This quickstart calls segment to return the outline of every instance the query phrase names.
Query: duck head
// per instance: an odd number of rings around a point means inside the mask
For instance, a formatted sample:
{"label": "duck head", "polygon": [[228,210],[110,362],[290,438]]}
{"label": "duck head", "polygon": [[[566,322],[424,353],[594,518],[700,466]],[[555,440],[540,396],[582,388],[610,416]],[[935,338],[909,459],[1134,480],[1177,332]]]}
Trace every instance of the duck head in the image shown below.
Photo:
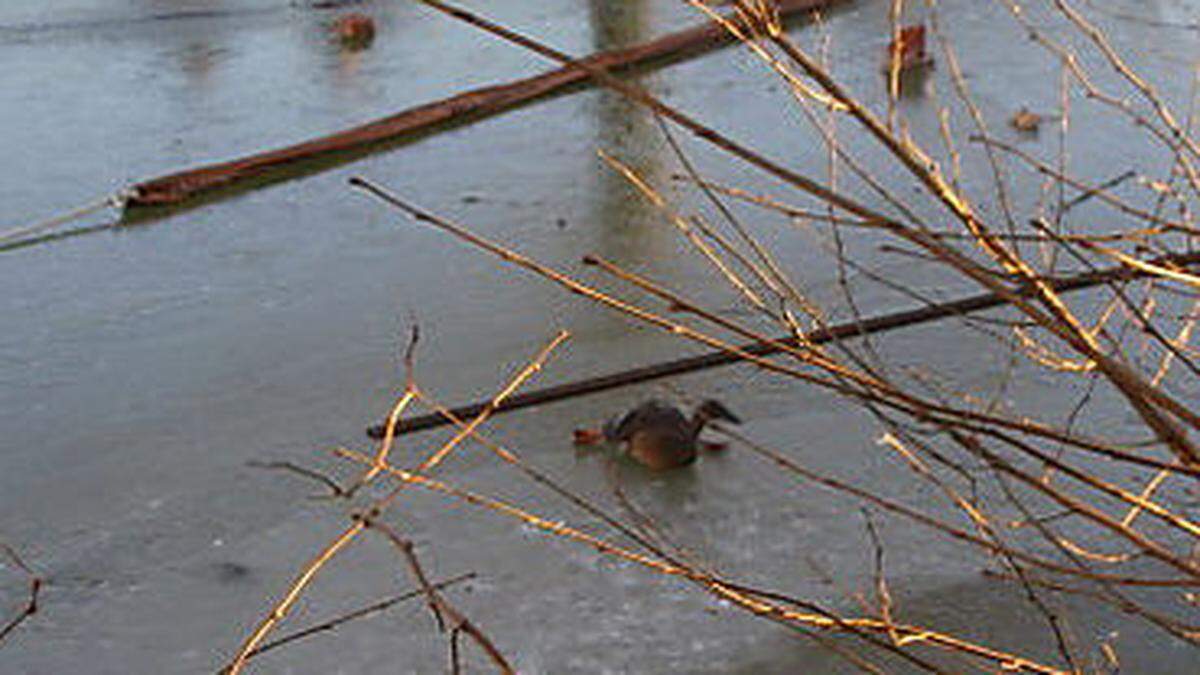
{"label": "duck head", "polygon": [[719,401],[712,399],[706,399],[696,409],[693,415],[693,423],[698,429],[702,428],[711,421],[723,421],[738,425],[742,424],[742,420]]}

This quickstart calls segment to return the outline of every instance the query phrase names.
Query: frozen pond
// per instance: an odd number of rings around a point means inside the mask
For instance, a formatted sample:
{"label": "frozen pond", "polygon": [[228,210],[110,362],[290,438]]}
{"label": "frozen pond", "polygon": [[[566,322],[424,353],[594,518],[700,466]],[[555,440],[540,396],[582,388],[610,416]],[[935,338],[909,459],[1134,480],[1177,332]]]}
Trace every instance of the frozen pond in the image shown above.
{"label": "frozen pond", "polygon": [[[420,227],[346,187],[347,177],[362,174],[544,261],[578,271],[582,253],[597,253],[677,287],[707,286],[712,304],[735,304],[668,224],[595,156],[610,150],[667,186],[678,166],[653,121],[608,94],[583,90],[335,168],[146,223],[0,254],[0,539],[17,547],[49,578],[41,614],[0,645],[0,673],[211,672],[221,666],[298,568],[346,523],[341,507],[308,499],[312,485],[245,466],[257,458],[339,467],[326,450],[339,445],[368,449],[361,430],[381,416],[402,384],[398,356],[411,317],[422,326],[419,377],[445,403],[485,397],[561,326],[575,336],[532,386],[577,379],[687,352],[678,340],[630,323]],[[365,2],[380,28],[372,48],[348,55],[328,44],[329,13],[282,0],[5,0],[0,11],[0,140],[8,162],[0,193],[5,228],[32,222],[148,177],[306,139],[477,86],[540,72],[545,62],[408,2]],[[523,531],[508,521],[415,492],[396,508],[398,527],[417,542],[431,572],[440,579],[471,570],[479,579],[456,597],[524,672],[827,672],[850,667],[799,637],[714,603],[693,588],[600,559],[589,551]],[[803,563],[808,557],[849,585],[868,583],[872,563],[857,505],[812,487],[778,480],[772,467],[747,454],[728,453],[677,476],[628,475],[629,489],[685,542],[719,566],[765,585],[784,578],[791,592],[849,608],[851,602]],[[793,448],[806,462],[892,494],[928,489],[874,449],[875,432],[863,415],[823,393],[735,367],[689,377],[677,385],[727,402],[747,419],[747,434]],[[883,527],[907,616],[1013,649],[1054,654],[1027,607],[979,576],[980,561],[960,548],[890,520]],[[742,50],[728,48],[642,77],[663,98],[796,168],[821,176],[826,158],[776,80]],[[444,646],[420,602],[265,657],[260,672],[431,672],[444,666]],[[646,40],[697,18],[675,1],[478,0],[471,7],[576,54]],[[1054,109],[1057,71],[1040,52],[1013,60],[1002,45],[1025,42],[996,2],[946,1],[943,19],[957,42],[986,41],[995,49],[969,50],[963,66],[980,101],[1002,115],[1020,105]],[[605,464],[570,445],[571,431],[658,389],[645,387],[503,416],[489,426],[497,438],[576,490],[605,495]],[[301,608],[308,622],[408,586],[392,552],[374,539],[338,559]],[[873,103],[883,96],[877,63],[887,34],[886,3],[856,1],[829,17],[835,73]],[[1166,88],[1175,103],[1185,102],[1198,45],[1197,32],[1106,18],[1121,45],[1140,45],[1138,65],[1180,73]],[[1195,651],[1086,607],[1088,638],[1116,631],[1129,672],[1194,672]],[[836,269],[811,239],[761,215],[766,238],[817,299],[836,299]],[[937,343],[941,368],[987,376],[1001,364],[977,363],[971,334],[935,324],[896,335],[887,345],[901,362]],[[455,480],[588,525],[565,507],[541,505],[531,486],[471,448],[444,469]],[[1137,161],[1112,152],[1137,133],[1126,124],[1081,118],[1075,133],[1106,142],[1073,145],[1072,160],[1098,181]],[[1194,20],[1197,6],[1182,0],[1111,3],[1164,23]],[[746,186],[761,178],[689,142],[705,174]],[[902,256],[880,258],[876,270],[915,286],[940,282]],[[1027,401],[1057,397],[1052,384],[1032,375],[1018,386]],[[20,601],[21,579],[0,574],[0,613]],[[868,314],[897,305],[898,297],[875,290],[862,296]],[[918,95],[902,102],[912,120],[934,119],[929,102]],[[405,459],[419,456],[436,441],[431,433],[401,447]],[[991,606],[985,625],[972,609]]]}

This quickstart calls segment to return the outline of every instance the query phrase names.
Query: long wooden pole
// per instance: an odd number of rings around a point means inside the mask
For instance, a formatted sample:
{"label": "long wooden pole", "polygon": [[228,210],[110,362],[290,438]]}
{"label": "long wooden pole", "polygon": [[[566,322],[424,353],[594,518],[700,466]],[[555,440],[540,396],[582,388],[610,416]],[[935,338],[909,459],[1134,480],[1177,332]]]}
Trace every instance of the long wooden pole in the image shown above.
{"label": "long wooden pole", "polygon": [[[592,77],[589,70],[602,69],[612,72],[634,69],[707,51],[734,41],[728,30],[710,21],[699,25],[630,47],[596,53],[580,60],[580,65],[566,65],[544,73],[503,84],[474,89],[443,99],[414,107],[381,119],[305,142],[229,161],[202,166],[141,182],[133,186],[125,207],[176,206],[203,195],[245,184],[252,179],[268,180],[271,173],[304,162],[333,158],[340,154],[361,151],[378,144],[417,136],[447,125],[482,119],[588,82]],[[795,17],[843,0],[781,0],[780,16]]]}
{"label": "long wooden pole", "polygon": [[[550,387],[513,396],[494,409],[493,413],[500,413],[739,362],[741,357],[723,351],[714,352],[667,361]],[[1005,305],[1008,301],[996,293],[982,293],[955,300],[844,323],[808,333],[807,342],[822,344],[837,340],[864,336],[916,325]],[[1048,279],[1055,291],[1066,292],[1147,276],[1148,272],[1123,266],[1116,266],[1070,276]],[[396,434],[409,433],[446,425],[451,422],[439,412],[398,421]],[[785,336],[768,343],[749,343],[738,348],[755,356],[767,356],[798,344],[794,338]],[[1200,264],[1200,252],[1166,256],[1150,261],[1156,265],[1185,267]],[[477,402],[453,408],[450,412],[460,419],[475,416],[486,406],[487,402]],[[367,432],[372,438],[381,438],[385,427],[380,424],[368,427]],[[1030,290],[1019,295],[1029,295]]]}

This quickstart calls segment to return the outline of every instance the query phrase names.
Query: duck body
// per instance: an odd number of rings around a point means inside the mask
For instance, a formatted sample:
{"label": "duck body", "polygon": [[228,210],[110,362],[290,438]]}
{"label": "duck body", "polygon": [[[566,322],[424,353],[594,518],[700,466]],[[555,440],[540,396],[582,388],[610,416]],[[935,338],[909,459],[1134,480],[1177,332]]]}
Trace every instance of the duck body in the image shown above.
{"label": "duck body", "polygon": [[[698,447],[703,443],[699,440],[700,433],[710,420],[718,419],[740,424],[739,419],[723,405],[711,399],[701,404],[689,419],[678,407],[659,400],[649,400],[639,405],[624,415],[610,420],[599,432],[584,430],[575,431],[576,442],[583,444],[606,442],[620,444],[631,459],[653,470],[663,470],[687,466],[696,460]],[[718,449],[717,444],[703,444]]]}
{"label": "duck body", "polygon": [[652,399],[640,405],[619,418],[615,418],[604,426],[604,435],[608,441],[625,444],[627,454],[636,461],[654,470],[660,470],[684,466],[694,462],[697,455],[696,442],[699,430],[677,407]]}

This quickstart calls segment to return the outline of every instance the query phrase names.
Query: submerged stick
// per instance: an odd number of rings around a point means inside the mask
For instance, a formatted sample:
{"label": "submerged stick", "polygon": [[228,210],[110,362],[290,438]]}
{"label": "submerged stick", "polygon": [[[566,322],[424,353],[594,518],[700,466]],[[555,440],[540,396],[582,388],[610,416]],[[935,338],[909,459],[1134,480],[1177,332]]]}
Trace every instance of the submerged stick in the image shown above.
{"label": "submerged stick", "polygon": [[0,628],[0,644],[20,625],[39,611],[39,596],[44,580],[28,566],[14,548],[0,540],[0,559],[6,559],[18,570],[27,576],[29,585],[28,597],[22,610]]}
{"label": "submerged stick", "polygon": [[[653,63],[695,54],[732,43],[735,39],[719,24],[711,21],[630,47],[600,52],[544,73],[503,84],[474,89],[319,138],[233,160],[190,169],[135,184],[125,206],[132,207],[180,205],[202,194],[230,187],[298,162],[329,158],[340,153],[362,150],[368,146],[432,131],[442,125],[476,120],[503,112],[590,81],[595,68],[611,72],[649,66]],[[794,16],[833,4],[840,0],[782,0],[779,9],[780,16]]]}
{"label": "submerged stick", "polygon": [[[723,351],[714,351],[701,355],[681,358],[536,390],[510,397],[494,409],[495,414],[735,363],[742,360],[738,355]],[[805,342],[817,345],[844,339],[870,335],[1006,305],[1008,301],[996,293],[982,293],[955,300],[848,322],[813,331],[805,336]],[[1070,276],[1049,278],[1045,281],[1058,292],[1074,291],[1150,275],[1143,271],[1122,266],[1116,266]],[[439,412],[397,421],[395,434],[403,434],[448,425],[448,419]],[[766,356],[800,345],[794,337],[785,336],[769,342],[757,342],[740,345],[738,349],[755,356]],[[1172,265],[1187,266],[1200,264],[1200,252],[1160,257],[1150,262],[1157,266]],[[487,405],[483,401],[452,408],[454,416],[469,417],[476,415]],[[367,429],[368,436],[382,438],[384,425],[374,425]],[[1019,293],[1025,297],[1033,293],[1032,288]]]}

